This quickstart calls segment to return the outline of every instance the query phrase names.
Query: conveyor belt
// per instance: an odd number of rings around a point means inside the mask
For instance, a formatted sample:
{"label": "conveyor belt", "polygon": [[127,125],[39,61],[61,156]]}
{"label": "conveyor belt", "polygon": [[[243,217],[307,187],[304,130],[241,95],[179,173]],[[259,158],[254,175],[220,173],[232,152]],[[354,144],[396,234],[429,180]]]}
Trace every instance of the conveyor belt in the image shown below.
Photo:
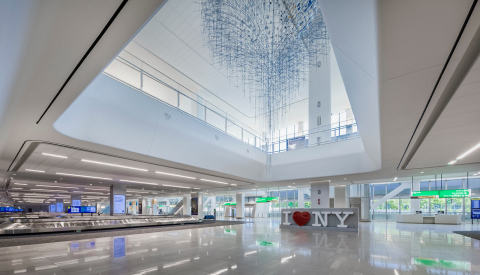
{"label": "conveyor belt", "polygon": [[95,230],[121,228],[149,226],[163,225],[184,224],[198,223],[202,221],[190,216],[108,216],[101,216],[85,217],[73,216],[75,217],[51,218],[12,218],[4,219],[0,226],[0,235],[8,235],[25,234],[38,233],[57,232],[78,231]]}

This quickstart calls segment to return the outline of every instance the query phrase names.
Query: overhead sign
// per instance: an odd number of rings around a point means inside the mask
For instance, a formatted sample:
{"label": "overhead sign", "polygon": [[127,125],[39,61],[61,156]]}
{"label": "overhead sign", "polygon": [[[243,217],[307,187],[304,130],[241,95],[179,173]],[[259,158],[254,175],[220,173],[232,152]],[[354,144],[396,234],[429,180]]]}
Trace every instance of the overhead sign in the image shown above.
{"label": "overhead sign", "polygon": [[278,201],[278,197],[261,197],[263,198],[258,198],[256,199],[256,203],[265,203],[273,201]]}
{"label": "overhead sign", "polygon": [[0,207],[0,212],[22,212],[25,210],[17,208],[13,207]]}
{"label": "overhead sign", "polygon": [[329,230],[350,231],[358,231],[359,216],[359,212],[358,208],[299,208],[297,209],[282,209],[282,215],[281,228],[300,228]]}
{"label": "overhead sign", "polygon": [[471,191],[471,189],[456,189],[452,190],[439,190],[417,191],[413,191],[411,197],[414,198],[457,198],[470,197]]}
{"label": "overhead sign", "polygon": [[96,213],[96,206],[69,206],[68,209],[68,213]]}
{"label": "overhead sign", "polygon": [[236,206],[236,203],[234,202],[228,202],[223,204],[225,205],[223,206]]}

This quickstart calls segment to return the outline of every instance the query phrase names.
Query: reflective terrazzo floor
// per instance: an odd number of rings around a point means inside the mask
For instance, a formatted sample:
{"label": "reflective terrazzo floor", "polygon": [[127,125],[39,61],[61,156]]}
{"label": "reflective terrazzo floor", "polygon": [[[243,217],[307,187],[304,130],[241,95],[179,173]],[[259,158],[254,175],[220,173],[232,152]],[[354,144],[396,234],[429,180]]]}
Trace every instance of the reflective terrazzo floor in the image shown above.
{"label": "reflective terrazzo floor", "polygon": [[[310,232],[279,230],[278,221],[266,219],[244,224],[130,235],[41,244],[7,247],[0,249],[0,274],[186,274],[362,274],[480,274],[480,241],[452,233],[455,230],[470,230],[472,225],[453,226],[449,225],[420,225],[379,222],[361,224],[359,233],[337,232],[328,231]],[[474,224],[473,229],[479,230],[480,226]]]}

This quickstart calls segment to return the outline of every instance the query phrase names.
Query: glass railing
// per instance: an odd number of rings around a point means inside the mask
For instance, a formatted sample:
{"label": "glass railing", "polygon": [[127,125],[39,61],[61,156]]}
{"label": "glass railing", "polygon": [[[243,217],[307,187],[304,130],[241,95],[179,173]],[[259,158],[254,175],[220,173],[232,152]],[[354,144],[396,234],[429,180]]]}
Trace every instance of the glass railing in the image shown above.
{"label": "glass railing", "polygon": [[160,72],[145,62],[137,58],[132,60],[128,60],[119,56],[105,69],[104,74],[135,89],[151,96],[155,99],[179,109],[206,124],[213,127],[254,147],[267,153],[276,153],[299,149],[351,139],[359,136],[357,130],[357,126],[354,120],[349,121],[345,120],[334,124],[321,127],[305,132],[296,131],[292,134],[276,135],[271,139],[262,138],[251,128],[232,118],[233,116],[221,110],[216,106],[206,101],[199,96]]}

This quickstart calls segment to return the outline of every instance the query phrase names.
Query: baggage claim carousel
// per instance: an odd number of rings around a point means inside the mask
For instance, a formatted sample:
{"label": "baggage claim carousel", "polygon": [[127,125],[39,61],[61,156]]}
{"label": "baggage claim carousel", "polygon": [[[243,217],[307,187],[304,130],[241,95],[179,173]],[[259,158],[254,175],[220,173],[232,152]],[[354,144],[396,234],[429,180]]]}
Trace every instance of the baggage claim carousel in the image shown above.
{"label": "baggage claim carousel", "polygon": [[0,218],[0,235],[16,235],[58,232],[77,232],[93,230],[99,230],[137,227],[190,224],[199,223],[203,221],[190,216],[87,216],[62,216],[52,217],[30,216],[20,216],[16,217],[4,217]]}

